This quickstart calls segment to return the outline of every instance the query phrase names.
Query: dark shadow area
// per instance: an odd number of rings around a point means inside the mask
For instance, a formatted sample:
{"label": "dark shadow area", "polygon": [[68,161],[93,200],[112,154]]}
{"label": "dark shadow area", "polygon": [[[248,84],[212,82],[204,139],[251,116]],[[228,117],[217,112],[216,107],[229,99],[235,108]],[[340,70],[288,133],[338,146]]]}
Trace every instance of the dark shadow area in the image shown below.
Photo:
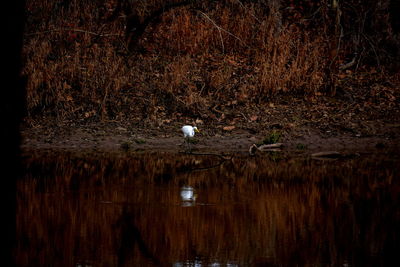
{"label": "dark shadow area", "polygon": [[137,245],[141,255],[147,259],[148,261],[157,266],[161,264],[160,263],[156,256],[151,252],[143,239],[139,229],[138,229],[134,223],[134,216],[133,212],[130,212],[128,207],[124,206],[121,216],[114,227],[120,231],[119,235],[120,237],[117,254],[118,256],[118,266],[131,266],[128,262],[134,262],[134,255],[133,251],[135,248],[135,244]]}
{"label": "dark shadow area", "polygon": [[2,176],[1,183],[1,189],[3,217],[3,224],[5,221],[5,227],[2,227],[3,231],[2,237],[3,245],[3,251],[7,256],[2,258],[2,266],[13,266],[13,250],[15,246],[15,213],[16,201],[15,197],[16,187],[16,180],[19,176],[20,164],[20,152],[19,147],[20,143],[19,126],[25,109],[24,100],[24,84],[20,76],[21,64],[21,57],[22,40],[24,20],[24,1],[8,1],[1,6],[3,11],[2,18],[2,31],[4,39],[2,53],[3,53],[2,60],[3,65],[2,70],[3,77],[2,81],[3,85],[1,89],[0,102],[0,116],[2,122],[1,133],[3,145],[1,151],[2,156],[1,165]]}

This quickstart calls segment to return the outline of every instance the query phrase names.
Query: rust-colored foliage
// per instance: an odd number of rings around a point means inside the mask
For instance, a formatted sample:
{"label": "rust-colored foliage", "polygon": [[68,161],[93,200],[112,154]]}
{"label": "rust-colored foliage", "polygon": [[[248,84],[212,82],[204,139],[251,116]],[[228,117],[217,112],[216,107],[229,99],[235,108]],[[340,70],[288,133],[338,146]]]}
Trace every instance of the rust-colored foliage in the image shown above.
{"label": "rust-colored foliage", "polygon": [[[255,104],[262,105],[272,96],[280,94],[301,95],[311,99],[321,94],[329,93],[334,95],[347,76],[345,70],[357,70],[368,65],[376,66],[383,74],[398,54],[398,30],[392,20],[394,7],[390,8],[389,1],[353,1],[343,3],[336,1],[293,1],[239,1],[235,0],[213,1],[168,1],[160,0],[133,2],[129,1],[59,1],[31,0],[27,2],[27,22],[23,54],[25,67],[22,73],[28,77],[27,90],[28,118],[52,117],[62,121],[68,119],[77,119],[82,122],[104,120],[130,120],[137,123],[158,118],[199,117],[212,120],[215,116],[215,107],[228,102],[238,103],[237,108],[247,108]],[[367,5],[380,6],[373,13],[367,11]]]}

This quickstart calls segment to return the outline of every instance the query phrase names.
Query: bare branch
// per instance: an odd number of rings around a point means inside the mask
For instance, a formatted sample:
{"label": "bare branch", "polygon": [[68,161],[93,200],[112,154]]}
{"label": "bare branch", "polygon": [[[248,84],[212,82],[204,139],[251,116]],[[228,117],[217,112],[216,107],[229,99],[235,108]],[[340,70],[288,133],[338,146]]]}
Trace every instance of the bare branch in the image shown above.
{"label": "bare branch", "polygon": [[349,62],[345,64],[343,64],[339,66],[339,70],[345,70],[352,67],[353,66],[357,63],[357,58],[358,54],[356,52],[352,60]]}
{"label": "bare branch", "polygon": [[240,38],[228,31],[219,26],[206,14],[198,10],[196,11],[200,13],[200,14],[214,25],[214,27],[216,27],[220,34],[221,42],[222,40],[222,36],[221,31],[224,32],[233,37],[239,41],[244,45],[247,46],[245,42],[243,42]]}
{"label": "bare branch", "polygon": [[79,32],[88,34],[100,37],[119,36],[121,35],[119,34],[102,34],[85,30],[80,29],[68,28],[58,28],[60,29],[55,29],[38,32],[28,33],[24,35],[27,36],[39,35],[54,32],[61,32],[66,31]]}
{"label": "bare branch", "polygon": [[[252,13],[249,14],[257,21],[257,22],[261,24],[261,21]],[[244,9],[245,7],[241,1],[240,0],[236,0],[236,2],[238,2],[240,6]]]}

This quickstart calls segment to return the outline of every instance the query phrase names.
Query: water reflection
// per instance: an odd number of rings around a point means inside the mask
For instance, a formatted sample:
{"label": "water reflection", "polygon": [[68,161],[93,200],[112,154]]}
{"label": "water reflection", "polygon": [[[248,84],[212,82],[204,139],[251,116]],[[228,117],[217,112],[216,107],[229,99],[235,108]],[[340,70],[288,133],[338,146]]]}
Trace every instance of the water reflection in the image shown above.
{"label": "water reflection", "polygon": [[216,164],[220,159],[212,156],[176,155],[157,153],[88,156],[52,153],[48,155],[30,155],[25,159],[26,177],[18,182],[17,199],[17,241],[16,255],[18,266],[245,266],[382,266],[398,261],[397,253],[400,242],[400,188],[398,159],[372,158],[360,158],[326,163],[303,159],[286,159],[271,161],[264,157],[250,157],[238,155],[220,164]]}
{"label": "water reflection", "polygon": [[180,194],[182,201],[182,206],[194,206],[197,196],[198,195],[194,192],[194,188],[190,186],[182,186],[180,190]]}
{"label": "water reflection", "polygon": [[177,262],[172,265],[174,267],[205,267],[203,266],[212,267],[238,267],[239,265],[234,263],[230,263],[222,264],[218,262],[213,262],[209,264],[203,264],[201,260],[195,260],[195,261]]}

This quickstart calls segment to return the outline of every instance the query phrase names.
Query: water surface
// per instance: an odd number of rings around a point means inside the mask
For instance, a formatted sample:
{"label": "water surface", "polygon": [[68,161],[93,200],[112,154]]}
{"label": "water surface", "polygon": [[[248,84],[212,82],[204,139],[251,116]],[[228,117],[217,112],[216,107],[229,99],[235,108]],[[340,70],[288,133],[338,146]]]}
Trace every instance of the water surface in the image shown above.
{"label": "water surface", "polygon": [[252,157],[238,154],[229,159],[208,155],[194,155],[163,153],[78,155],[70,153],[29,154],[25,159],[25,176],[17,184],[17,244],[16,255],[18,266],[384,266],[397,262],[400,249],[400,195],[399,158],[364,156],[327,162],[305,159],[270,157],[263,155]]}

